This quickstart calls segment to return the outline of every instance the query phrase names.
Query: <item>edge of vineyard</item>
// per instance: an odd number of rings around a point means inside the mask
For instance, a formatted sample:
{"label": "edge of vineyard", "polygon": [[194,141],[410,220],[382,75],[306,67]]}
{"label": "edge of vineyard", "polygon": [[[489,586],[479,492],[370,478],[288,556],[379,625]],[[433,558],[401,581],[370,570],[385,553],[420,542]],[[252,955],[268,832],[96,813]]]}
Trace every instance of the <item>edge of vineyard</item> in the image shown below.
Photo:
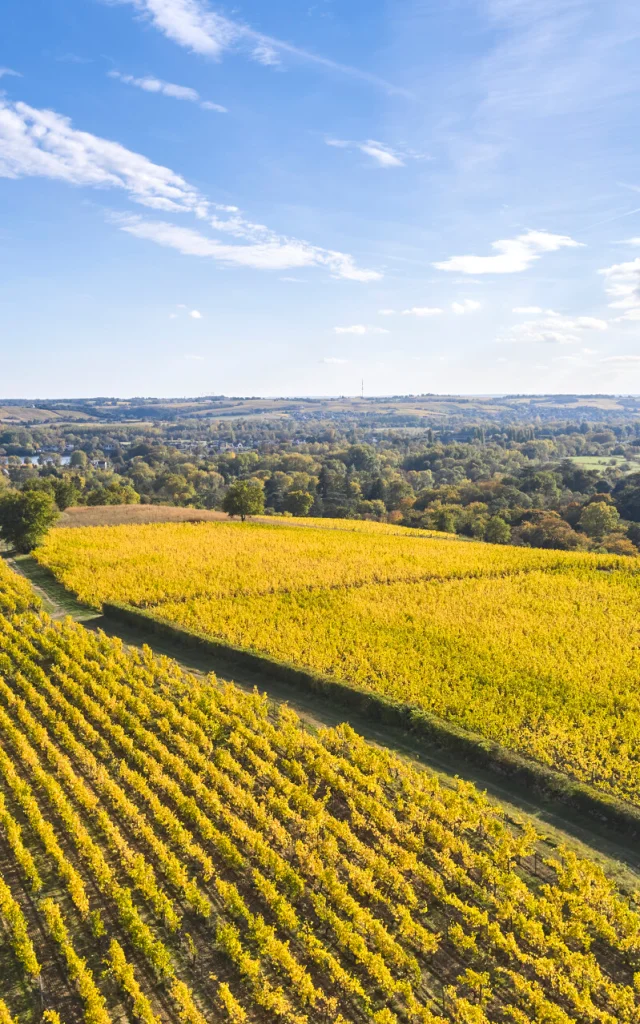
{"label": "edge of vineyard", "polygon": [[628,837],[640,839],[640,808],[536,762],[479,735],[465,730],[424,710],[386,698],[343,681],[275,659],[265,653],[233,645],[199,632],[180,627],[147,611],[123,603],[105,602],[102,609],[105,617],[152,632],[182,646],[222,657],[230,663],[259,672],[329,697],[346,708],[351,708],[373,721],[400,727],[428,740],[439,748],[472,764],[492,771],[535,793],[552,804],[567,806]]}

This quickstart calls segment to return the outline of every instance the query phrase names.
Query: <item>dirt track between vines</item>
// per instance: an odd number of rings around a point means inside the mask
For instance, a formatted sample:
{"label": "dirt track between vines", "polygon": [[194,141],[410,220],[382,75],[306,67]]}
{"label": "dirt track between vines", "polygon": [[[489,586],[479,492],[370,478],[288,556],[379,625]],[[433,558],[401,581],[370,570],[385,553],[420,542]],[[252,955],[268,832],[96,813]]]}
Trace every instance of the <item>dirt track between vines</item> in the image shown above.
{"label": "dirt track between vines", "polygon": [[25,556],[8,560],[10,565],[31,582],[53,619],[61,619],[68,615],[91,630],[99,629],[133,647],[149,646],[156,654],[170,656],[191,674],[204,675],[212,672],[222,681],[232,681],[247,692],[257,688],[275,702],[286,703],[296,711],[306,726],[314,730],[335,726],[345,721],[370,742],[394,751],[417,767],[435,772],[445,784],[452,785],[456,776],[473,783],[504,807],[511,818],[529,818],[542,836],[541,853],[547,856],[555,846],[564,845],[595,860],[625,888],[637,890],[640,886],[640,849],[637,841],[612,832],[605,823],[600,827],[568,807],[561,810],[509,780],[453,757],[428,745],[424,739],[395,727],[373,723],[363,715],[331,703],[330,699],[295,687],[266,674],[242,669],[220,656],[188,649],[149,632],[113,621],[82,604],[32,558]]}

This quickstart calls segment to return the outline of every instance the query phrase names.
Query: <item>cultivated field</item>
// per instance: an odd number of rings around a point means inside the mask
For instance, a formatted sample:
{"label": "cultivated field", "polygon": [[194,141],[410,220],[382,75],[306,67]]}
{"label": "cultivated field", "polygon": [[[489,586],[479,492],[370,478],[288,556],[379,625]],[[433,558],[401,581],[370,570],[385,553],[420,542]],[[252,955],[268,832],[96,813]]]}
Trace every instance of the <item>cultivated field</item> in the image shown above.
{"label": "cultivated field", "polygon": [[273,593],[423,580],[508,575],[539,570],[619,569],[627,575],[640,569],[640,560],[608,555],[595,559],[592,555],[453,541],[450,536],[354,520],[318,520],[322,527],[313,527],[313,520],[278,520],[272,523],[195,523],[52,530],[35,556],[83,601],[99,609],[104,600],[123,601],[149,609],[171,599],[184,600]]}
{"label": "cultivated field", "polygon": [[0,1020],[39,1021],[44,1004],[48,1023],[141,1021],[145,1024],[261,1024],[278,1020],[287,1024],[391,1024],[581,1022],[634,1024],[640,1012],[640,918],[633,900],[620,893],[596,865],[563,850],[545,860],[533,829],[510,822],[468,783],[446,790],[431,776],[366,743],[346,726],[310,735],[287,708],[273,709],[261,697],[186,676],[175,665],[69,622],[55,625],[38,611],[28,585],[0,563],[0,915],[4,923]]}
{"label": "cultivated field", "polygon": [[97,608],[108,599],[145,608],[159,618],[324,674],[418,711],[429,712],[611,793],[640,805],[640,699],[636,682],[640,673],[638,559],[528,549],[376,531],[371,523],[366,533],[219,523],[52,531],[37,555],[78,597]]}

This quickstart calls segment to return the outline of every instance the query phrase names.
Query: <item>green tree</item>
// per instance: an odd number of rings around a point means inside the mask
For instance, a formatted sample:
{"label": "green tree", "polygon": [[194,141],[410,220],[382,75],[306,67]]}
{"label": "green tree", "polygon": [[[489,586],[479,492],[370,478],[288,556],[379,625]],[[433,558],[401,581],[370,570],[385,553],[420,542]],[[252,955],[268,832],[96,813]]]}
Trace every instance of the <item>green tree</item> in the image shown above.
{"label": "green tree", "polygon": [[285,495],[284,504],[284,508],[293,515],[301,517],[308,515],[313,504],[314,498],[310,493],[302,490],[292,490]]}
{"label": "green tree", "polygon": [[246,516],[262,514],[265,506],[263,486],[258,482],[249,480],[240,480],[233,484],[229,489],[223,501],[223,509],[231,516],[240,516],[244,523]]}
{"label": "green tree", "polygon": [[45,491],[27,491],[16,493],[9,493],[0,500],[0,534],[5,541],[11,544],[21,553],[27,553],[39,544],[49,529],[58,518],[59,512],[52,494]]}
{"label": "green tree", "polygon": [[494,516],[489,519],[486,527],[485,536],[486,541],[498,544],[508,544],[511,538],[511,528],[500,516]]}
{"label": "green tree", "polygon": [[613,497],[619,512],[623,518],[636,522],[640,522],[640,473],[633,473],[618,483],[613,490]]}
{"label": "green tree", "polygon": [[77,449],[70,455],[69,466],[82,469],[87,467],[88,461],[86,453],[82,449]]}
{"label": "green tree", "polygon": [[578,526],[589,536],[597,540],[601,540],[603,536],[615,530],[619,523],[620,515],[615,507],[603,501],[601,502],[593,502],[586,506],[579,519]]}
{"label": "green tree", "polygon": [[136,504],[140,502],[140,495],[129,485],[120,485],[117,483],[111,483],[107,487],[99,485],[91,489],[87,495],[87,504],[91,506],[97,506],[127,504]]}
{"label": "green tree", "polygon": [[62,479],[54,481],[53,490],[56,503],[59,510],[63,511],[70,506],[77,504],[80,495],[79,492],[72,482],[66,479]]}

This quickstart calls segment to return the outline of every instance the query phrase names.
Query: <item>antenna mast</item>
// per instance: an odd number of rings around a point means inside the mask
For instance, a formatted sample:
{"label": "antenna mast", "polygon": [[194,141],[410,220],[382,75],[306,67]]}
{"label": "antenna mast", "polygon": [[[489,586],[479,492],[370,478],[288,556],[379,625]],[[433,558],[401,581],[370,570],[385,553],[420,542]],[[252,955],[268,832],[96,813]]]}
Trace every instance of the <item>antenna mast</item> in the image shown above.
{"label": "antenna mast", "polygon": [[361,384],[361,397],[363,400],[364,396],[364,379],[362,379]]}

